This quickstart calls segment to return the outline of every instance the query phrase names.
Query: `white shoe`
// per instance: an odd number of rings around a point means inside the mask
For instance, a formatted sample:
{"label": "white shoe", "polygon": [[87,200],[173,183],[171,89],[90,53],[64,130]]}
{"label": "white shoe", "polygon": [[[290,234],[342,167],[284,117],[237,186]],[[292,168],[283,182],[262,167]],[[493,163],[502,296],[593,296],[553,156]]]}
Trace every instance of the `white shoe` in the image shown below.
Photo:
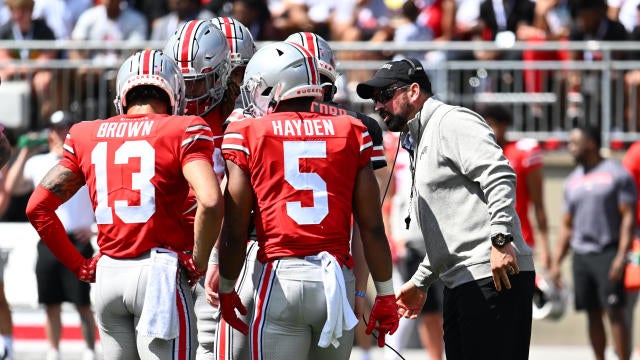
{"label": "white shoe", "polygon": [[47,352],[46,356],[46,360],[61,360],[61,358],[58,350],[53,349],[49,349]]}

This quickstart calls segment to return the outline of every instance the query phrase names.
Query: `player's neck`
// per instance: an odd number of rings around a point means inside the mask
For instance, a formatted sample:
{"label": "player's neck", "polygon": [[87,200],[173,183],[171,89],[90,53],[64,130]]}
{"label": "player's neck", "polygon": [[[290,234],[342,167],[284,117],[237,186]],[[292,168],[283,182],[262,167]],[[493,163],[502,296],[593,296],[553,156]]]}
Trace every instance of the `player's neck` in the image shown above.
{"label": "player's neck", "polygon": [[146,114],[167,114],[167,108],[166,104],[162,103],[156,103],[152,102],[147,104],[139,104],[133,105],[127,108],[127,115]]}
{"label": "player's neck", "polygon": [[311,107],[311,103],[313,102],[313,98],[298,98],[282,101],[276,106],[275,112],[308,112]]}

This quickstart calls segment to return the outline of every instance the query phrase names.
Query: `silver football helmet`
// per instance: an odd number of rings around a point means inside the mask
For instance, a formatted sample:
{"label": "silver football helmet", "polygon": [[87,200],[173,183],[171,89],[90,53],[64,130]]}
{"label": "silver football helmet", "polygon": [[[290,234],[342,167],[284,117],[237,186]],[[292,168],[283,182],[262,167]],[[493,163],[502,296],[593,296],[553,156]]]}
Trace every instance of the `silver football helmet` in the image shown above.
{"label": "silver football helmet", "polygon": [[312,97],[320,100],[323,96],[323,91],[319,78],[316,58],[303,47],[295,43],[283,42],[275,42],[267,45],[258,50],[249,62],[247,66],[242,87],[243,104],[252,115],[257,117],[270,113],[276,108],[280,101],[301,97]]}
{"label": "silver football helmet", "polygon": [[186,88],[187,113],[202,116],[206,114],[222,100],[227,84],[230,68],[230,59],[229,46],[223,33],[208,21],[200,20],[193,20],[181,25],[168,40],[164,48],[164,52],[170,55],[178,65],[184,77]]}
{"label": "silver football helmet", "polygon": [[311,32],[296,32],[298,33],[291,34],[285,41],[299,44],[303,46],[317,58],[319,67],[319,73],[327,77],[332,84],[334,84],[338,76],[336,69],[336,64],[333,52],[328,42],[322,37]]}
{"label": "silver football helmet", "polygon": [[231,67],[232,70],[239,66],[246,66],[256,51],[256,46],[252,36],[248,28],[239,21],[231,17],[219,17],[211,19],[211,23],[222,31],[226,37],[230,49]]}
{"label": "silver football helmet", "polygon": [[536,274],[532,308],[532,315],[533,319],[540,319],[559,320],[565,314],[569,297],[569,292],[566,286],[562,288],[557,287],[550,279],[540,274]]}
{"label": "silver football helmet", "polygon": [[126,101],[128,92],[135,87],[140,86],[154,86],[163,90],[167,93],[170,103],[170,114],[177,115],[183,115],[185,107],[185,84],[179,68],[173,60],[161,51],[157,50],[145,50],[136,53],[125,60],[119,69],[116,80],[116,96],[114,103],[118,114],[124,114],[127,107]]}

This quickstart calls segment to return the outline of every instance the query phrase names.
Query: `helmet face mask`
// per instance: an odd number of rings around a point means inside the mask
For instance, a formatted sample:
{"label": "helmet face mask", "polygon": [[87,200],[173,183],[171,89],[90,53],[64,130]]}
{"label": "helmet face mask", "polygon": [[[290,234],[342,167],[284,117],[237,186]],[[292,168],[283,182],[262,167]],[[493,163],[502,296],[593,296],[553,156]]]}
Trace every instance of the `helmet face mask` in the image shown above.
{"label": "helmet face mask", "polygon": [[169,102],[168,106],[170,115],[183,115],[185,107],[185,86],[183,78],[175,62],[169,57],[161,51],[155,50],[145,50],[136,53],[125,60],[119,69],[116,79],[116,96],[114,103],[118,114],[124,114],[128,105],[126,104],[127,94],[130,90],[138,86],[156,86],[168,95]]}
{"label": "helmet face mask", "polygon": [[204,116],[221,101],[225,92],[230,69],[229,47],[223,33],[208,21],[193,20],[184,24],[170,37],[165,46],[164,51],[172,56],[180,68],[184,77],[187,88],[187,109],[189,114]]}
{"label": "helmet face mask", "polygon": [[558,320],[564,316],[569,298],[569,293],[566,287],[560,288],[555,285],[551,280],[540,274],[536,274],[535,285],[533,299],[532,318],[538,320],[544,319],[553,320]]}
{"label": "helmet face mask", "polygon": [[253,57],[247,66],[242,87],[242,95],[243,103],[253,116],[261,116],[273,112],[281,101],[301,97],[311,97],[317,99],[322,99],[323,92],[318,71],[316,58],[302,47],[295,44],[284,42],[277,42],[262,47]]}

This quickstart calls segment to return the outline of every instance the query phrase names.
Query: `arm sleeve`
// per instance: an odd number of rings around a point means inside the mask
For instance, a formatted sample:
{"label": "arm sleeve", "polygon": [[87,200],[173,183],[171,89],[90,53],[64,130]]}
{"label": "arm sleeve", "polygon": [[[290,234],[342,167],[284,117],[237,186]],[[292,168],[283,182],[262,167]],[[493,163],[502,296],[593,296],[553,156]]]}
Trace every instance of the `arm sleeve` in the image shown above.
{"label": "arm sleeve", "polygon": [[498,233],[511,234],[512,223],[515,216],[515,194],[516,174],[503,154],[502,150],[497,144],[492,131],[480,116],[467,109],[459,108],[458,110],[449,112],[441,122],[439,135],[442,155],[450,160],[465,177],[478,184],[486,200],[490,218],[490,234],[493,235]]}
{"label": "arm sleeve", "polygon": [[382,131],[376,120],[370,117],[363,114],[360,114],[359,118],[366,127],[372,140],[373,146],[371,160],[373,170],[377,170],[386,167],[387,165],[386,159],[384,151]]}
{"label": "arm sleeve", "polygon": [[63,226],[55,211],[62,203],[58,197],[42,186],[38,186],[30,198],[26,210],[27,217],[46,245],[61,262],[75,274],[83,263],[84,258],[69,239]]}
{"label": "arm sleeve", "polygon": [[361,123],[357,120],[353,118],[352,125],[356,130],[355,132],[358,139],[359,148],[360,154],[358,169],[362,168],[369,165],[372,160],[373,148],[374,148],[373,141],[369,132],[367,128]]}

